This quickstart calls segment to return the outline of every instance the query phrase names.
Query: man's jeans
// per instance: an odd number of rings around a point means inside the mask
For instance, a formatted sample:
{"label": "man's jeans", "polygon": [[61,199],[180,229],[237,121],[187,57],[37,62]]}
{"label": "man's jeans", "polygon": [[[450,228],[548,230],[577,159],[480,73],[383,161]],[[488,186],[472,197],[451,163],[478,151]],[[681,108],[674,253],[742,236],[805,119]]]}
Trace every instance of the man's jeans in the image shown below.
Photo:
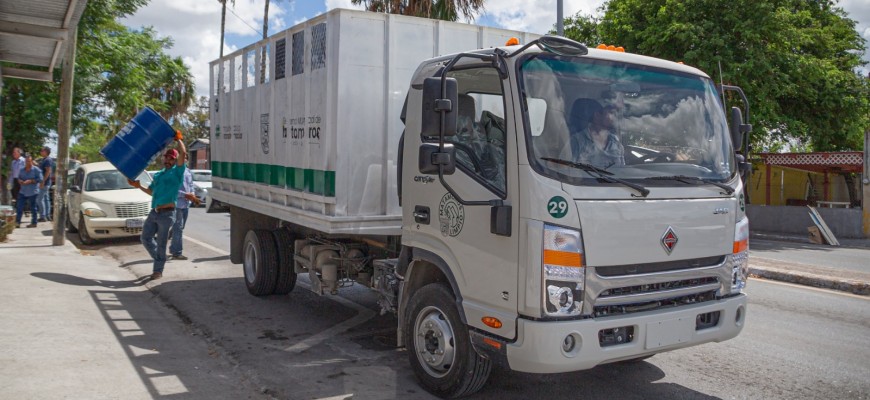
{"label": "man's jeans", "polygon": [[140,239],[142,243],[154,261],[153,268],[153,272],[162,272],[167,259],[166,254],[166,249],[169,231],[175,220],[175,211],[173,209],[160,212],[153,210],[149,213],[144,224]]}
{"label": "man's jeans", "polygon": [[51,186],[50,184],[46,184],[42,189],[41,187],[36,200],[39,207],[39,212],[42,218],[49,220],[52,218],[51,211],[51,197],[49,193]]}
{"label": "man's jeans", "polygon": [[36,199],[38,195],[29,196],[29,197],[22,195],[24,194],[19,193],[17,199],[17,207],[16,220],[16,224],[20,224],[21,222],[26,202],[30,204],[30,211],[32,219],[32,223],[34,226],[37,222],[37,218],[38,208]]}
{"label": "man's jeans", "polygon": [[188,217],[189,209],[187,208],[175,208],[175,220],[172,226],[171,240],[169,252],[172,256],[177,256],[182,255],[183,251],[182,240],[183,231]]}

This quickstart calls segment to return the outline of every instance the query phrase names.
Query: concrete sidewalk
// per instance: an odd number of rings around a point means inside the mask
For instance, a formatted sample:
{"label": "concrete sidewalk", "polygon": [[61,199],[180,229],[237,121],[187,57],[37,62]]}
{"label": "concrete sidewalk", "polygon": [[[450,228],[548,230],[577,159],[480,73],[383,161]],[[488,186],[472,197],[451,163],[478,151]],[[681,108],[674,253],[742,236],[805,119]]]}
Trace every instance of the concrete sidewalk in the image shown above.
{"label": "concrete sidewalk", "polygon": [[[814,265],[770,260],[759,257],[750,257],[750,274],[756,277],[817,287],[838,290],[860,295],[870,295],[870,239],[838,239],[842,248],[867,250],[866,272]],[[790,243],[818,246],[809,241],[808,237],[760,232],[752,232],[750,238],[750,249],[752,249],[752,240],[759,239],[781,242],[785,244]],[[832,251],[836,251],[837,247],[828,246]]]}
{"label": "concrete sidewalk", "polygon": [[68,240],[64,246],[52,246],[51,223],[41,223],[38,228],[17,228],[0,247],[0,389],[4,398],[17,399],[42,398],[91,398],[148,399],[171,395],[179,395],[194,399],[235,398],[259,398],[257,391],[241,381],[233,366],[213,348],[195,335],[183,321],[147,289],[150,283],[146,277],[137,277],[113,260],[79,250]]}

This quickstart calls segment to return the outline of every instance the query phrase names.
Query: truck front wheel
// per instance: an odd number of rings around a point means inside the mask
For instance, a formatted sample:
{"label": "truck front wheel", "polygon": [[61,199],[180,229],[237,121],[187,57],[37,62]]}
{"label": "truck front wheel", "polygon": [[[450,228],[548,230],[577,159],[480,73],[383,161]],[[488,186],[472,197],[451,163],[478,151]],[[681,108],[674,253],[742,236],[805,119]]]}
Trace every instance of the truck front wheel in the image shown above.
{"label": "truck front wheel", "polygon": [[246,233],[243,245],[243,268],[247,289],[252,295],[259,296],[272,294],[276,283],[278,264],[278,257],[274,239],[270,231],[266,230],[251,230]]}
{"label": "truck front wheel", "polygon": [[410,363],[414,372],[424,389],[440,397],[455,398],[470,395],[481,389],[488,379],[491,369],[491,362],[478,354],[474,349],[469,338],[467,326],[462,322],[455,304],[455,298],[447,287],[440,283],[432,283],[418,290],[412,297],[407,308],[406,324],[404,337]]}

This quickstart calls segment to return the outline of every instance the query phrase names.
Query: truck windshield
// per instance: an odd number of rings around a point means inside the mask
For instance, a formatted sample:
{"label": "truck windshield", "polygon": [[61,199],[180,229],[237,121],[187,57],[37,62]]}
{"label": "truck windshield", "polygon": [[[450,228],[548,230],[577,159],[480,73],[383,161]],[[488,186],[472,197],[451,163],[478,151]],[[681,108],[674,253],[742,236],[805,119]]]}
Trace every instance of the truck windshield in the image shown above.
{"label": "truck windshield", "polygon": [[[581,185],[596,185],[608,182],[594,177],[571,164],[581,163],[605,170],[614,178],[650,185],[682,185],[686,179],[698,178],[712,182],[726,182],[736,171],[725,117],[720,100],[711,80],[702,76],[654,67],[581,57],[569,57],[541,54],[527,59],[520,66],[521,86],[525,109],[526,136],[531,164],[538,172],[570,184]],[[684,177],[680,180],[661,178],[674,176]]]}

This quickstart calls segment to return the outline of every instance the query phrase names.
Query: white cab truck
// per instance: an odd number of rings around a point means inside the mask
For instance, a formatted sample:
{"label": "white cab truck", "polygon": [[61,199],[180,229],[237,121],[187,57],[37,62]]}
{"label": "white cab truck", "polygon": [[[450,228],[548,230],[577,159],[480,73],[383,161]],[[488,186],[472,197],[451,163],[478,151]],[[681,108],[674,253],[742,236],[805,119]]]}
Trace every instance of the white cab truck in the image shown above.
{"label": "white cab truck", "polygon": [[476,392],[485,384],[493,364],[528,373],[555,373],[588,369],[601,364],[644,359],[657,353],[736,337],[745,323],[748,229],[741,178],[743,135],[750,129],[738,107],[726,113],[721,90],[706,74],[688,65],[617,51],[590,49],[567,39],[441,21],[335,9],[211,63],[211,162],[214,180],[210,196],[231,208],[231,262],[243,264],[246,286],[252,295],[286,294],[294,288],[298,273],[307,275],[314,293],[331,296],[349,285],[364,285],[378,292],[381,311],[397,314],[398,345],[406,347],[410,364],[424,389],[443,397],[458,397]]}

